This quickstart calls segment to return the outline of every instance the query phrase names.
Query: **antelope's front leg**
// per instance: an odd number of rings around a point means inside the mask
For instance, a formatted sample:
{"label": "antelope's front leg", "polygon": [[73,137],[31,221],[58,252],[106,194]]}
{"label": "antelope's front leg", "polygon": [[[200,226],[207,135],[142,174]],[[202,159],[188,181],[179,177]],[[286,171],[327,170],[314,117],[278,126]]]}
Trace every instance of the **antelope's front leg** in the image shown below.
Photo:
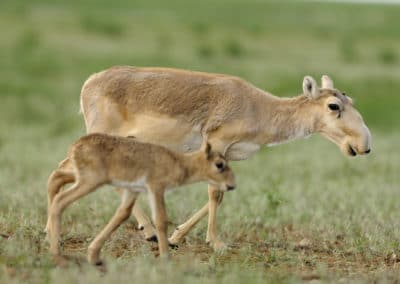
{"label": "antelope's front leg", "polygon": [[149,241],[157,242],[157,238],[155,230],[152,223],[151,223],[150,219],[144,212],[138,203],[136,203],[132,209],[132,213],[136,219],[138,223],[138,227],[143,233],[146,240]]}
{"label": "antelope's front leg", "polygon": [[[146,240],[149,241],[157,242],[157,239],[155,230],[152,224],[150,219],[145,213],[137,202],[136,202],[132,210],[132,215],[134,216],[138,223],[138,227],[143,233]],[[119,194],[122,194],[125,190],[121,188],[118,188],[116,189]]]}
{"label": "antelope's front leg", "polygon": [[223,192],[217,191],[210,191],[210,185],[209,188],[209,202],[206,204],[188,220],[184,223],[178,226],[175,230],[172,235],[169,239],[169,244],[177,245],[197,223],[204,217],[205,217],[210,210],[210,207],[214,207],[212,211],[215,213],[209,215],[209,221],[207,234],[206,241],[210,243],[214,250],[220,250],[226,248],[225,244],[217,238],[216,227],[216,207],[222,202],[223,196]]}
{"label": "antelope's front leg", "polygon": [[187,234],[202,218],[206,216],[209,210],[209,203],[207,203],[197,212],[189,219],[184,223],[178,226],[175,230],[172,235],[169,239],[169,243],[172,245],[177,245]]}
{"label": "antelope's front leg", "polygon": [[224,249],[227,247],[225,243],[218,239],[217,232],[217,209],[218,205],[222,202],[223,197],[223,193],[216,186],[208,185],[209,204],[208,228],[207,231],[206,242],[210,244],[213,248],[216,251]]}

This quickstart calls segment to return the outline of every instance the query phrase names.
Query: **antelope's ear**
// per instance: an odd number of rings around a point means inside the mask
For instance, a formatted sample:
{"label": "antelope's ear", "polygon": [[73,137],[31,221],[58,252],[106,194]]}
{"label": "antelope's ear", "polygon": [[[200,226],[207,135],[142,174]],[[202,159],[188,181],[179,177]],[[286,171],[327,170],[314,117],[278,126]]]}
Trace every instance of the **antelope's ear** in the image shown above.
{"label": "antelope's ear", "polygon": [[207,160],[209,160],[211,156],[211,147],[210,143],[207,142],[205,147],[205,151],[204,149],[206,156]]}
{"label": "antelope's ear", "polygon": [[305,76],[303,82],[303,93],[308,97],[313,99],[317,98],[320,94],[319,88],[317,85],[315,80],[310,76]]}
{"label": "antelope's ear", "polygon": [[322,88],[331,89],[335,88],[334,87],[333,80],[328,76],[327,75],[323,75],[321,78],[321,84]]}

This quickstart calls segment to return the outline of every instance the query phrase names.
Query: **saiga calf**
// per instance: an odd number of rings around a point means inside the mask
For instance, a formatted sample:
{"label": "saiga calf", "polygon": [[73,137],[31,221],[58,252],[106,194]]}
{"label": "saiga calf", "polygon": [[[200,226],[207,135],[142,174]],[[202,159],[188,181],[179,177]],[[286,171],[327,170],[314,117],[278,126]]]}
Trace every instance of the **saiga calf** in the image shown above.
{"label": "saiga calf", "polygon": [[[234,176],[225,159],[221,154],[212,151],[210,144],[205,143],[200,150],[189,154],[177,153],[161,146],[139,142],[134,139],[112,136],[104,134],[91,134],[81,138],[71,146],[67,157],[50,176],[48,182],[48,218],[47,229],[49,236],[51,253],[55,256],[61,255],[59,243],[60,238],[61,216],[64,210],[75,201],[94,191],[104,184],[109,184],[123,188],[122,199],[121,203],[115,214],[106,226],[90,245],[88,251],[88,261],[92,264],[100,265],[100,251],[104,243],[110,236],[129,216],[138,194],[147,188],[158,238],[160,255],[168,257],[167,218],[164,201],[164,192],[171,188],[186,184],[202,181],[206,181],[223,191],[232,190],[235,186]],[[60,192],[61,189],[66,183],[76,182],[70,189]]]}

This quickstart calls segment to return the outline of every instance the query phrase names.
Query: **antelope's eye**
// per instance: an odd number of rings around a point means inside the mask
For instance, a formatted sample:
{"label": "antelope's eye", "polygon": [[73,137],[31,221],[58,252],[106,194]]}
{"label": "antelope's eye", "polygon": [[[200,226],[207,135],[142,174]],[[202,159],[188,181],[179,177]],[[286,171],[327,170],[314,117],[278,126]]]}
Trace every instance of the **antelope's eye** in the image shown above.
{"label": "antelope's eye", "polygon": [[338,104],[328,104],[329,109],[333,111],[337,111],[341,109],[340,108]]}

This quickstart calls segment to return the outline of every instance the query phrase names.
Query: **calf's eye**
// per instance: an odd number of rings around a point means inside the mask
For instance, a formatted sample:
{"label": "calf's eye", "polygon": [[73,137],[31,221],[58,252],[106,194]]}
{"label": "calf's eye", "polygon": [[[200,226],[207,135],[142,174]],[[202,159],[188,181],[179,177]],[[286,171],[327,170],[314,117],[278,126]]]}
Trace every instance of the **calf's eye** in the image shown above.
{"label": "calf's eye", "polygon": [[220,170],[218,171],[223,171],[224,167],[224,163],[220,162],[219,162],[215,164],[217,165],[215,166]]}

